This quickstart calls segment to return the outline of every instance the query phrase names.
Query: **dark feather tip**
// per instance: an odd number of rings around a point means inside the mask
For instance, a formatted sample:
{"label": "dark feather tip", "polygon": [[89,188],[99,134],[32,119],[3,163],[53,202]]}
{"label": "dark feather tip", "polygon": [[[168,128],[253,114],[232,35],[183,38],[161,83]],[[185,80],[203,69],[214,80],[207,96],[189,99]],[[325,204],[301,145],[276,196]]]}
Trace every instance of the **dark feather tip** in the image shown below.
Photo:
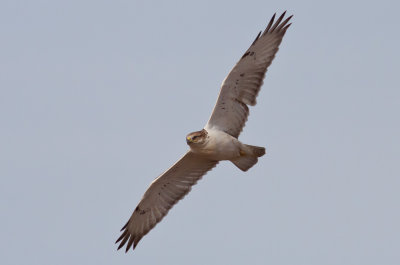
{"label": "dark feather tip", "polygon": [[122,232],[128,225],[129,223],[129,219],[128,222],[122,227],[120,231]]}

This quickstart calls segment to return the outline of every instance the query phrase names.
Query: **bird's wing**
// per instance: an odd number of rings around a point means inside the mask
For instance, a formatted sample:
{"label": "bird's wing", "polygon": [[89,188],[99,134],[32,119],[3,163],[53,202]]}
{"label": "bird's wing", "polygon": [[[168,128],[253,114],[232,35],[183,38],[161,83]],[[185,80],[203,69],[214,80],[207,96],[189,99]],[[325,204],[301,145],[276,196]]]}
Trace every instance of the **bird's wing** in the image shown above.
{"label": "bird's wing", "polygon": [[263,80],[268,67],[274,58],[279,46],[286,31],[291,24],[288,23],[292,16],[289,17],[282,22],[286,12],[284,12],[274,24],[275,13],[264,32],[260,32],[252,44],[231,71],[223,82],[220,91],[219,96],[211,116],[205,128],[215,128],[223,131],[235,137],[238,137],[244,126],[249,114],[249,109],[247,105],[255,106],[256,102],[256,98],[263,83]]}
{"label": "bird's wing", "polygon": [[126,244],[126,251],[128,251],[133,244],[133,250],[143,236],[147,234],[152,228],[166,216],[169,210],[190,191],[192,186],[196,184],[198,180],[210,170],[217,165],[218,161],[213,161],[189,151],[167,171],[153,181],[147,190],[125,226],[121,229],[122,233],[116,242],[121,241],[118,250]]}

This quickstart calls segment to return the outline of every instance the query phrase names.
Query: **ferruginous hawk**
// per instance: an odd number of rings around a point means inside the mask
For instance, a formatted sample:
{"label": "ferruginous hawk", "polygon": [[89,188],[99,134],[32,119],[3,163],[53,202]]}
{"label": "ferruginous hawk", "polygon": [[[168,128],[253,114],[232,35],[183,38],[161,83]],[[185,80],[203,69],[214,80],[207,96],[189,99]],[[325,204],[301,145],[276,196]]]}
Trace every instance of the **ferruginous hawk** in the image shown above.
{"label": "ferruginous hawk", "polygon": [[256,103],[256,97],[263,83],[264,77],[268,67],[274,58],[282,39],[290,25],[291,16],[284,20],[286,11],[274,23],[275,13],[264,31],[259,33],[251,45],[231,71],[223,82],[220,91],[218,99],[210,118],[203,130],[187,134],[186,140],[190,150],[169,169],[152,182],[126,224],[121,230],[123,232],[116,242],[120,242],[118,250],[126,244],[126,251],[137,246],[138,242],[159,222],[163,219],[171,208],[190,191],[192,186],[204,175],[222,160],[228,160],[235,164],[241,171],[246,171],[258,162],[258,157],[265,155],[265,148],[244,144],[239,141],[238,137],[244,126],[249,114],[248,104],[253,107]]}

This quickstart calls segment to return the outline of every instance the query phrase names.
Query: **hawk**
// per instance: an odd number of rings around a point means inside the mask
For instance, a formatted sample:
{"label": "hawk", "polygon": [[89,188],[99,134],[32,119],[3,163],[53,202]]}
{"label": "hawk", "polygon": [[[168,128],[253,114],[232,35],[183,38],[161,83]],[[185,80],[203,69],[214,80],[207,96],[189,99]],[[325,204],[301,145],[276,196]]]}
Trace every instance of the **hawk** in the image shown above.
{"label": "hawk", "polygon": [[285,34],[290,25],[291,15],[283,21],[286,11],[275,21],[275,13],[264,31],[259,33],[251,45],[231,71],[223,82],[220,91],[217,101],[210,118],[204,129],[186,135],[186,141],[191,149],[169,169],[153,181],[132,214],[129,220],[121,230],[121,234],[116,243],[120,242],[118,250],[126,244],[126,253],[132,246],[134,250],[140,240],[159,222],[165,217],[170,209],[190,191],[192,186],[196,184],[199,179],[223,160],[229,160],[241,170],[246,171],[256,164],[259,158],[265,154],[265,148],[245,144],[239,141],[238,137],[244,126],[249,114],[249,106],[256,106],[256,98],[262,85],[265,74],[274,57]]}

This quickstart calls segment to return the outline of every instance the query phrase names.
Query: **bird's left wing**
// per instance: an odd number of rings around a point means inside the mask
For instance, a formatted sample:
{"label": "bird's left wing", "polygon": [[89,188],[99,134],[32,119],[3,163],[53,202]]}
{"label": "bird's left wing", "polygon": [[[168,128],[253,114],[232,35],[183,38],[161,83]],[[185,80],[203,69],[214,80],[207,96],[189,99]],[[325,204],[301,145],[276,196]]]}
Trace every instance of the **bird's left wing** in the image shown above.
{"label": "bird's left wing", "polygon": [[217,165],[218,161],[213,161],[189,151],[183,157],[164,173],[153,181],[129,219],[125,226],[121,229],[122,233],[116,242],[121,241],[118,250],[126,244],[126,251],[128,251],[133,244],[133,250],[143,236],[147,234],[152,228],[166,216],[169,210],[190,191],[192,186],[196,184],[198,180],[210,170]]}
{"label": "bird's left wing", "polygon": [[274,23],[275,15],[272,18],[263,33],[260,32],[250,47],[244,54],[228,75],[221,86],[220,93],[212,114],[208,122],[205,127],[206,129],[213,128],[223,131],[235,137],[238,137],[244,126],[249,114],[249,110],[248,105],[253,106],[256,104],[256,98],[263,82],[264,77],[268,67],[274,58],[278,50],[279,46],[286,31],[291,24],[288,23],[292,16],[288,17],[287,19],[283,20],[286,13],[285,11]]}

